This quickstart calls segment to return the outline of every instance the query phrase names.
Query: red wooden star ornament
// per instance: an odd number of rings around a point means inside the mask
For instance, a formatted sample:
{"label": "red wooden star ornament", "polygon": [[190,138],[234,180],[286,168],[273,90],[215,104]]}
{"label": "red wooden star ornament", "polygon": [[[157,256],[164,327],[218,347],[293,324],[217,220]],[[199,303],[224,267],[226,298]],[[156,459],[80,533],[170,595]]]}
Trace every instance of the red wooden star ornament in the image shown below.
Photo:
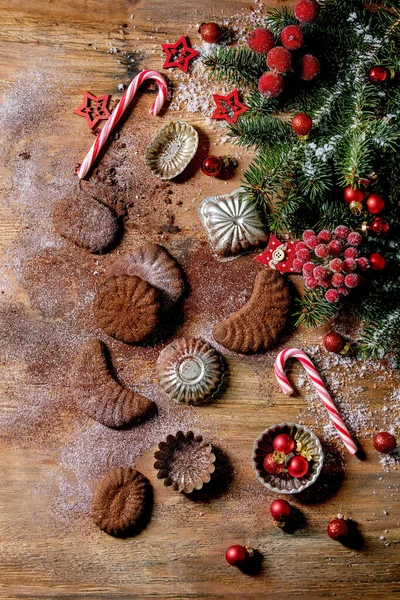
{"label": "red wooden star ornament", "polygon": [[166,55],[166,59],[163,65],[163,68],[170,68],[177,67],[185,73],[187,73],[190,61],[199,54],[199,52],[190,47],[188,40],[185,36],[181,36],[175,43],[168,43],[162,44],[162,48]]}
{"label": "red wooden star ornament", "polygon": [[296,257],[295,248],[296,250],[297,241],[290,241],[282,243],[281,241],[272,234],[270,234],[268,245],[265,251],[253,259],[258,262],[281,273],[293,273],[300,272],[293,267],[293,262]]}
{"label": "red wooden star ornament", "polygon": [[216,104],[216,108],[212,116],[213,119],[224,119],[231,124],[236,122],[239,115],[250,109],[239,101],[238,91],[236,88],[226,96],[215,94],[212,95]]}
{"label": "red wooden star ornament", "polygon": [[88,123],[89,128],[92,129],[96,126],[99,121],[106,120],[110,117],[110,113],[107,107],[110,98],[109,94],[97,97],[86,91],[84,93],[84,99],[82,105],[73,111],[77,115],[85,117]]}

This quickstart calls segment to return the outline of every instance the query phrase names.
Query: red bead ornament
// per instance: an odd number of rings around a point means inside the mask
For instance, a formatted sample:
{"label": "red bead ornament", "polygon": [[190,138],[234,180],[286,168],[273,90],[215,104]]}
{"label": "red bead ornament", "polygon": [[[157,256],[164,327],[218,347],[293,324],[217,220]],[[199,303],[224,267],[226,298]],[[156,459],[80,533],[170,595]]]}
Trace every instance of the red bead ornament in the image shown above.
{"label": "red bead ornament", "polygon": [[318,18],[320,9],[319,4],[314,0],[297,0],[294,10],[294,13],[297,19],[301,22],[308,23],[312,23]]}
{"label": "red bead ornament", "polygon": [[221,158],[213,155],[209,155],[203,159],[201,165],[201,169],[203,173],[207,176],[212,177],[216,177],[221,171],[223,164]]}
{"label": "red bead ornament", "polygon": [[309,81],[317,77],[320,72],[320,64],[318,59],[314,56],[310,54],[305,54],[300,62],[300,78],[306,81]]}
{"label": "red bead ornament", "polygon": [[290,517],[291,513],[291,506],[286,500],[282,499],[277,500],[273,501],[270,507],[270,513],[274,520],[281,523],[285,521]]}
{"label": "red bead ornament", "polygon": [[274,457],[274,453],[270,453],[265,456],[263,463],[263,467],[265,471],[269,474],[272,474],[277,475],[281,473],[284,468],[284,463],[277,462]]}
{"label": "red bead ornament", "polygon": [[292,130],[299,136],[307,136],[311,130],[313,123],[311,118],[306,113],[302,112],[295,115],[294,116],[291,123]]}
{"label": "red bead ornament", "polygon": [[275,98],[279,96],[282,92],[284,88],[284,82],[283,78],[280,74],[270,71],[266,71],[260,78],[258,84],[258,89],[263,96],[268,99]]}
{"label": "red bead ornament", "polygon": [[216,23],[212,22],[207,22],[209,23],[204,23],[200,26],[199,30],[202,40],[208,43],[218,43],[221,37],[222,31],[220,26]]}
{"label": "red bead ornament", "polygon": [[304,43],[304,37],[302,29],[296,25],[289,25],[282,30],[280,38],[283,46],[289,50],[296,50],[302,47]]}
{"label": "red bead ornament", "polygon": [[328,536],[333,540],[337,541],[345,539],[347,536],[349,531],[348,526],[346,522],[343,518],[336,518],[331,521],[328,525],[327,530]]}
{"label": "red bead ornament", "polygon": [[308,461],[301,455],[296,455],[291,458],[287,467],[287,470],[292,477],[298,478],[302,478],[307,474],[309,467]]}
{"label": "red bead ornament", "polygon": [[247,40],[249,48],[254,51],[261,54],[267,54],[275,45],[275,39],[273,34],[270,30],[263,28],[259,28],[252,30],[249,35]]}
{"label": "red bead ornament", "polygon": [[366,207],[368,211],[372,214],[378,214],[384,210],[385,208],[385,203],[383,199],[377,194],[370,194],[367,199],[366,202]]}
{"label": "red bead ornament", "polygon": [[371,269],[374,271],[379,271],[384,269],[386,265],[386,260],[383,256],[378,253],[372,253],[369,257],[369,261]]}
{"label": "red bead ornament", "polygon": [[277,452],[282,452],[285,454],[289,454],[293,451],[295,447],[295,443],[292,437],[287,434],[283,433],[276,436],[273,441],[273,449]]}
{"label": "red bead ornament", "polygon": [[388,233],[390,227],[388,222],[384,219],[380,217],[376,217],[368,228],[372,231],[377,235],[379,236]]}
{"label": "red bead ornament", "polygon": [[396,438],[388,432],[380,432],[374,436],[373,441],[374,448],[381,453],[390,453],[396,448],[397,444]]}
{"label": "red bead ornament", "polygon": [[345,341],[341,335],[335,331],[331,331],[324,336],[323,340],[323,344],[326,350],[330,352],[337,353],[341,353],[345,346]]}
{"label": "red bead ornament", "polygon": [[269,51],[267,55],[266,62],[269,69],[278,73],[283,73],[287,72],[290,68],[292,63],[292,56],[290,52],[285,48],[281,46],[276,46]]}
{"label": "red bead ornament", "polygon": [[240,566],[244,564],[249,557],[253,555],[253,549],[249,548],[239,545],[231,545],[226,551],[225,556],[226,560],[230,565],[235,566]]}
{"label": "red bead ornament", "polygon": [[369,71],[368,76],[369,80],[373,83],[381,84],[386,82],[389,78],[390,77],[390,73],[388,69],[382,66],[373,66]]}

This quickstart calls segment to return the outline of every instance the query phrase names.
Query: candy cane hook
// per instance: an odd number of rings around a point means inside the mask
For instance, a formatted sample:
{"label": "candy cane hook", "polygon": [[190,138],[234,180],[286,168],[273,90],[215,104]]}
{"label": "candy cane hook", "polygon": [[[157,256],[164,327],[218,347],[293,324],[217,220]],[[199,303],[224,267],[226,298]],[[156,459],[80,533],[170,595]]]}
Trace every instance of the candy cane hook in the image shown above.
{"label": "candy cane hook", "polygon": [[122,116],[124,112],[136,94],[138,89],[143,82],[148,79],[154,79],[158,84],[159,88],[156,100],[151,107],[149,112],[153,116],[157,115],[161,109],[166,99],[168,89],[166,81],[160,73],[152,70],[144,70],[133,79],[120,100],[117,106],[101,131],[96,138],[91,148],[79,168],[77,172],[79,179],[84,178],[91,168],[108,137]]}
{"label": "candy cane hook", "polygon": [[307,354],[300,350],[295,348],[286,348],[277,355],[274,369],[276,378],[283,392],[288,395],[292,394],[294,390],[284,372],[285,361],[290,358],[296,358],[300,361],[314,385],[334,425],[342,439],[350,454],[354,455],[357,451],[357,447],[352,438],[336,407],[321,378]]}

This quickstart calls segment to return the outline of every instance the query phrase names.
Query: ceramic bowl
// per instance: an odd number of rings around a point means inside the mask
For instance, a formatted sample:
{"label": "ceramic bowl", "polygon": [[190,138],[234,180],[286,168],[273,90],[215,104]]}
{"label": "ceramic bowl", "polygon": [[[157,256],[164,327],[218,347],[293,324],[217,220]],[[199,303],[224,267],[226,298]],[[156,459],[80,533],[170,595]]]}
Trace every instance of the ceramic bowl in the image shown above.
{"label": "ceramic bowl", "polygon": [[145,157],[146,163],[154,175],[167,180],[171,179],[183,172],[193,158],[197,150],[199,141],[199,136],[195,128],[183,121],[172,121],[167,124],[153,137],[146,151]]}
{"label": "ceramic bowl", "polygon": [[[323,464],[323,451],[318,437],[310,430],[306,427],[295,423],[284,423],[267,428],[257,439],[254,444],[252,456],[252,465],[256,474],[258,481],[270,490],[282,494],[290,494],[299,493],[314,483],[317,479],[321,471]],[[272,444],[275,437],[281,433],[286,433],[292,436],[295,441],[301,443],[302,449],[307,451],[311,456],[308,473],[303,478],[297,478],[293,477],[287,472],[283,472],[277,475],[267,474],[263,467],[263,461],[266,455],[274,451]]]}

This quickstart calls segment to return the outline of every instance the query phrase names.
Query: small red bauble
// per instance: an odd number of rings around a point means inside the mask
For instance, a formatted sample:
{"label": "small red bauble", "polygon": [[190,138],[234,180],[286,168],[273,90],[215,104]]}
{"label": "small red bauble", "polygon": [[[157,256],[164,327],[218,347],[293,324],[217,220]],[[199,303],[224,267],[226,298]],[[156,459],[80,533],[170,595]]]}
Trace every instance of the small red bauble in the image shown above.
{"label": "small red bauble", "polygon": [[291,506],[286,500],[282,499],[277,500],[273,501],[270,507],[270,513],[274,520],[279,522],[283,522],[287,520],[290,516],[291,512]]}
{"label": "small red bauble", "polygon": [[289,50],[296,50],[302,47],[304,43],[304,38],[302,30],[299,26],[295,25],[289,25],[282,30],[280,38],[283,46]]}
{"label": "small red bauble", "polygon": [[384,219],[380,217],[376,217],[368,228],[372,231],[377,235],[387,234],[389,230],[389,223]]}
{"label": "small red bauble", "polygon": [[221,37],[222,31],[220,26],[216,23],[212,22],[207,22],[209,23],[204,23],[200,26],[199,30],[202,40],[208,43],[218,43]]}
{"label": "small red bauble", "polygon": [[252,31],[249,35],[247,39],[249,48],[254,51],[261,54],[267,54],[275,45],[275,39],[273,33],[267,29],[263,28],[257,28]]}
{"label": "small red bauble", "polygon": [[244,547],[240,545],[231,545],[226,551],[225,556],[226,560],[230,565],[235,566],[242,565],[247,559],[249,555],[248,550]]}
{"label": "small red bauble", "polygon": [[297,135],[304,136],[308,135],[312,128],[313,123],[311,118],[306,113],[302,112],[295,115],[292,120],[291,125],[292,129]]}
{"label": "small red bauble", "polygon": [[308,460],[307,462],[306,458],[300,455],[296,455],[291,458],[287,467],[289,474],[293,477],[298,478],[302,478],[307,474],[309,467]]}
{"label": "small red bauble", "polygon": [[323,344],[326,350],[330,352],[339,353],[342,351],[345,345],[345,341],[341,335],[337,332],[331,331],[324,336],[323,340]]}
{"label": "small red bauble", "polygon": [[287,434],[283,433],[276,436],[273,441],[273,449],[278,452],[282,452],[285,454],[290,454],[295,447],[295,443],[292,437]]}
{"label": "small red bauble", "polygon": [[311,23],[315,21],[318,17],[320,9],[319,4],[314,0],[297,0],[294,10],[294,13],[297,19],[301,22],[307,23]]}
{"label": "small red bauble", "polygon": [[373,253],[369,256],[369,260],[370,266],[373,271],[377,271],[382,270],[385,268],[386,264],[386,260],[383,256],[378,253]]}
{"label": "small red bauble", "polygon": [[309,81],[317,77],[320,72],[320,64],[318,59],[314,56],[310,54],[305,54],[302,58],[300,62],[300,78],[306,81]]}
{"label": "small red bauble", "polygon": [[366,201],[366,207],[368,211],[372,214],[378,214],[384,210],[385,208],[385,203],[383,199],[377,194],[373,194],[369,195]]}
{"label": "small red bauble", "polygon": [[349,530],[346,521],[342,518],[336,518],[331,521],[328,525],[327,530],[328,535],[331,539],[336,541],[345,539],[348,534]]}
{"label": "small red bauble", "polygon": [[285,48],[281,46],[276,46],[269,51],[267,55],[266,62],[267,65],[270,70],[275,71],[279,73],[283,73],[287,72],[290,68],[292,63],[292,56],[290,52]]}
{"label": "small red bauble", "polygon": [[382,66],[374,66],[369,70],[368,77],[371,82],[381,84],[385,82],[389,79],[390,74],[389,70]]}
{"label": "small red bauble", "polygon": [[258,84],[258,88],[261,94],[267,99],[274,98],[278,97],[282,92],[284,87],[284,82],[283,77],[279,74],[271,71],[267,71],[260,78]]}
{"label": "small red bauble", "polygon": [[272,474],[277,475],[281,473],[284,468],[284,464],[276,462],[276,461],[274,457],[274,453],[270,453],[265,456],[263,463],[263,467],[265,471],[269,474]]}
{"label": "small red bauble", "polygon": [[352,186],[348,186],[344,188],[344,199],[346,203],[350,204],[354,202],[358,202],[356,203],[362,202],[364,198],[364,194],[362,190],[355,188],[354,189]]}
{"label": "small red bauble", "polygon": [[204,174],[210,177],[214,177],[218,175],[221,171],[223,164],[221,158],[213,155],[209,155],[203,159],[201,165],[201,169]]}
{"label": "small red bauble", "polygon": [[396,439],[393,435],[388,432],[380,432],[374,436],[373,441],[374,448],[379,452],[384,453],[388,453],[394,450],[397,444]]}

